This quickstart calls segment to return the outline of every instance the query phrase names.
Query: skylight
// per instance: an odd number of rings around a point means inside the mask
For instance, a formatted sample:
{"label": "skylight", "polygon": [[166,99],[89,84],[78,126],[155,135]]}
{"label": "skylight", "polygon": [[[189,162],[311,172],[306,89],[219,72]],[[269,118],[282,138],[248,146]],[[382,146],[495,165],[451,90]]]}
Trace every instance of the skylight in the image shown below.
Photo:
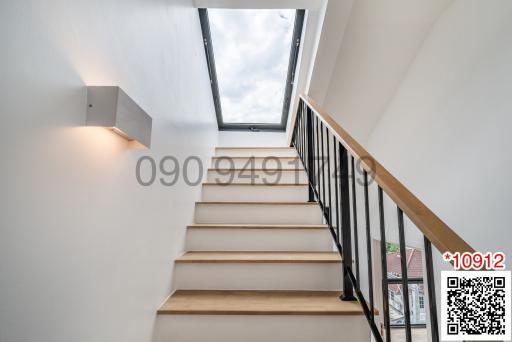
{"label": "skylight", "polygon": [[[219,124],[219,128],[247,128],[255,126],[262,128],[284,128],[295,67],[298,46],[291,41],[299,42],[302,25],[303,12],[289,9],[208,9],[208,11],[200,10],[202,27],[205,38],[205,46]],[[300,15],[300,27],[294,31],[297,15]]]}

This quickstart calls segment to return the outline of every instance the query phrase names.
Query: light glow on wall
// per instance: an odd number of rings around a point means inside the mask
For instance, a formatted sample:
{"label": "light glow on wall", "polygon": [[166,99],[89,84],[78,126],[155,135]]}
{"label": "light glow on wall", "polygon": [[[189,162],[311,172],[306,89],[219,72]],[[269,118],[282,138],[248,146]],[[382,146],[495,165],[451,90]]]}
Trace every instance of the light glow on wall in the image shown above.
{"label": "light glow on wall", "polygon": [[129,142],[128,148],[149,148],[151,143],[152,118],[125,93],[120,87],[114,86],[89,86],[87,89],[87,114],[86,125],[96,127],[104,127],[109,129],[125,139]]}

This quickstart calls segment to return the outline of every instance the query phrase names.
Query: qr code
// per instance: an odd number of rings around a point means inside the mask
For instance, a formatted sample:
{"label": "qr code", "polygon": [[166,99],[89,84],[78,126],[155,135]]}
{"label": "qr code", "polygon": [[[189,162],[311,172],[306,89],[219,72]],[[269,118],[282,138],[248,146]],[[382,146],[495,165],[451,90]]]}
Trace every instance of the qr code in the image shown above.
{"label": "qr code", "polygon": [[511,332],[511,298],[510,271],[442,271],[441,314],[441,330],[442,340],[452,341],[470,338],[472,340],[484,340],[495,339],[510,340]]}

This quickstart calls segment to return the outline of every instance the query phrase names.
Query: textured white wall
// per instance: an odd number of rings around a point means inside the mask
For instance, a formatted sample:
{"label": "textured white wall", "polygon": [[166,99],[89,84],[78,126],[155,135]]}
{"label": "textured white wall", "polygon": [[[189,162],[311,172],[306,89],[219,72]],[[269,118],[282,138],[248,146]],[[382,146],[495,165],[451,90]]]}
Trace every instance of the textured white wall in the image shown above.
{"label": "textured white wall", "polygon": [[[30,1],[3,1],[0,5],[0,40],[2,47],[0,70],[0,148],[1,154],[0,183],[0,341],[139,341],[151,341],[156,309],[171,291],[172,261],[182,251],[185,225],[193,220],[193,203],[199,196],[200,187],[189,187],[182,181],[172,187],[162,186],[158,180],[150,187],[141,187],[135,179],[135,167],[138,157],[148,154],[158,161],[165,155],[175,155],[182,161],[189,155],[197,155],[206,161],[213,152],[217,131],[197,12],[188,1],[140,0]],[[86,103],[85,85],[119,85],[153,117],[153,142],[150,151],[126,150],[126,141],[104,128],[84,128]],[[148,177],[147,164],[143,176]]]}

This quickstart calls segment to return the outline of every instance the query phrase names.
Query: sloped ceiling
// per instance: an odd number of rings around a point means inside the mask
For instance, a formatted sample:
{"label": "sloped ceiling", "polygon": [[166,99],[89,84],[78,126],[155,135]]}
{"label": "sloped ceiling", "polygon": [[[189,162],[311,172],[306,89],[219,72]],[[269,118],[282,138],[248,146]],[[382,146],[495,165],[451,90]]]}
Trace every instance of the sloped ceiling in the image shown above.
{"label": "sloped ceiling", "polygon": [[308,93],[319,102],[330,113],[357,139],[364,144],[390,101],[434,23],[444,10],[451,4],[452,0],[353,0],[335,1],[331,0],[328,4]]}

